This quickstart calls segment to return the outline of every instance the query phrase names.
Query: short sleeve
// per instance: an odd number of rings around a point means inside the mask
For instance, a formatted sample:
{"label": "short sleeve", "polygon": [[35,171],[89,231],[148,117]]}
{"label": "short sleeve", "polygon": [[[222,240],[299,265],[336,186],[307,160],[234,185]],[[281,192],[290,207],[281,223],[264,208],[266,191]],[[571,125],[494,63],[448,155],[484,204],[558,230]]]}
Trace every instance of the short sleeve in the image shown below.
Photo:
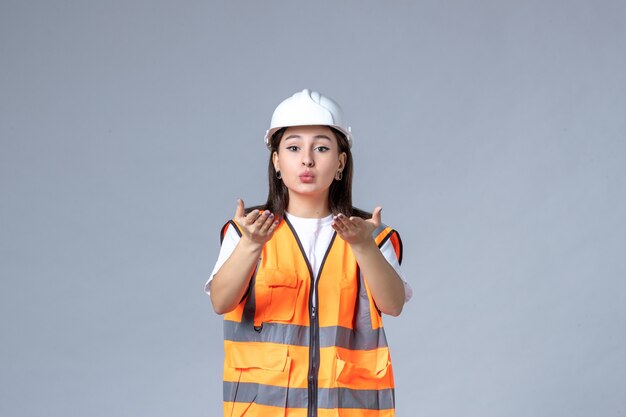
{"label": "short sleeve", "polygon": [[413,291],[410,285],[405,279],[395,250],[392,243],[392,239],[387,239],[383,244],[380,249],[383,255],[398,274],[402,280],[404,285],[405,291],[405,303],[411,299],[413,295]]}
{"label": "short sleeve", "polygon": [[240,239],[240,237],[236,228],[231,226],[227,228],[226,232],[222,240],[219,254],[215,265],[204,287],[204,291],[208,294],[210,294],[210,284],[214,276],[225,262],[230,256],[234,250]]}

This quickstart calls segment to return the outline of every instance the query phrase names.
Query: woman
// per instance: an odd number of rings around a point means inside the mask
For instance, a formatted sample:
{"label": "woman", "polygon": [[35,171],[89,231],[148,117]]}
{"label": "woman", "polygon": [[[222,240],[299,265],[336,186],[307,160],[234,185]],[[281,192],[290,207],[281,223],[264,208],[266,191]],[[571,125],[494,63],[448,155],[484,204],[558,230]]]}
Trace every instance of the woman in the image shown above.
{"label": "woman", "polygon": [[245,210],[243,200],[238,200],[235,217],[222,228],[222,248],[212,275],[205,287],[218,314],[224,314],[225,359],[224,370],[224,416],[393,416],[395,403],[393,375],[381,314],[399,315],[405,302],[410,296],[410,289],[398,274],[403,245],[397,232],[381,224],[381,207],[376,207],[371,215],[352,206],[351,190],[352,180],[351,131],[343,122],[341,110],[337,103],[319,93],[303,90],[282,102],[275,110],[265,140],[270,151],[268,200],[264,205]]}

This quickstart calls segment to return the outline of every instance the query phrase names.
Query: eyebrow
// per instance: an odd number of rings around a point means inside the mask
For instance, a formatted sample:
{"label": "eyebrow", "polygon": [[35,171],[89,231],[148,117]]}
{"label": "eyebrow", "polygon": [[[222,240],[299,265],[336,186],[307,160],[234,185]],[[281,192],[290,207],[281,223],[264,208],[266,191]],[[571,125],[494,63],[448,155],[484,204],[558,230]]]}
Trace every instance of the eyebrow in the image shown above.
{"label": "eyebrow", "polygon": [[[294,139],[302,139],[302,136],[295,134],[293,134],[288,136],[283,140]],[[331,141],[332,141],[329,136],[323,135],[316,135],[315,134],[314,139],[325,139]]]}

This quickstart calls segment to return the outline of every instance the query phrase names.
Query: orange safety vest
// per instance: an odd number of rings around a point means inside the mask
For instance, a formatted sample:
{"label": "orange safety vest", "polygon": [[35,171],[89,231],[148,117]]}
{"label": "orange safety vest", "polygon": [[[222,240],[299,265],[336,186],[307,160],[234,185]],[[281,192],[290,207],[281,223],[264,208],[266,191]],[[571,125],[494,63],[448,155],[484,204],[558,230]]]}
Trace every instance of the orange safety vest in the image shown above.
{"label": "orange safety vest", "polygon": [[[238,306],[224,316],[224,417],[331,417],[347,416],[390,417],[394,415],[395,399],[392,367],[381,315],[375,304],[349,244],[334,234],[316,278],[292,225],[284,218],[264,247],[247,292]],[[398,232],[382,225],[372,234],[379,248],[390,238],[400,263],[402,256],[402,245]],[[233,220],[222,228],[222,239],[229,227],[234,227],[241,237],[241,231]]]}

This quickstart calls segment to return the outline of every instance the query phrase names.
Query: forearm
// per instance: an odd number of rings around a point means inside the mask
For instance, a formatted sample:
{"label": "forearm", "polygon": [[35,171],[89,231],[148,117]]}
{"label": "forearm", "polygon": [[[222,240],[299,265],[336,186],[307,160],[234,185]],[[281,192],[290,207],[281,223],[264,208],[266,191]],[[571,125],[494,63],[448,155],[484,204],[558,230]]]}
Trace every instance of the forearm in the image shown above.
{"label": "forearm", "polygon": [[232,311],[239,303],[243,297],[248,287],[251,278],[261,253],[263,245],[256,243],[250,241],[244,237],[241,238],[230,256],[216,273],[211,282],[210,298],[214,309],[218,314],[223,314]]}
{"label": "forearm", "polygon": [[385,258],[373,239],[369,239],[362,243],[352,245],[352,249],[362,273],[367,283],[373,298],[377,306],[383,313],[394,316],[398,316],[401,312],[404,304],[405,294],[404,284],[395,270]]}

